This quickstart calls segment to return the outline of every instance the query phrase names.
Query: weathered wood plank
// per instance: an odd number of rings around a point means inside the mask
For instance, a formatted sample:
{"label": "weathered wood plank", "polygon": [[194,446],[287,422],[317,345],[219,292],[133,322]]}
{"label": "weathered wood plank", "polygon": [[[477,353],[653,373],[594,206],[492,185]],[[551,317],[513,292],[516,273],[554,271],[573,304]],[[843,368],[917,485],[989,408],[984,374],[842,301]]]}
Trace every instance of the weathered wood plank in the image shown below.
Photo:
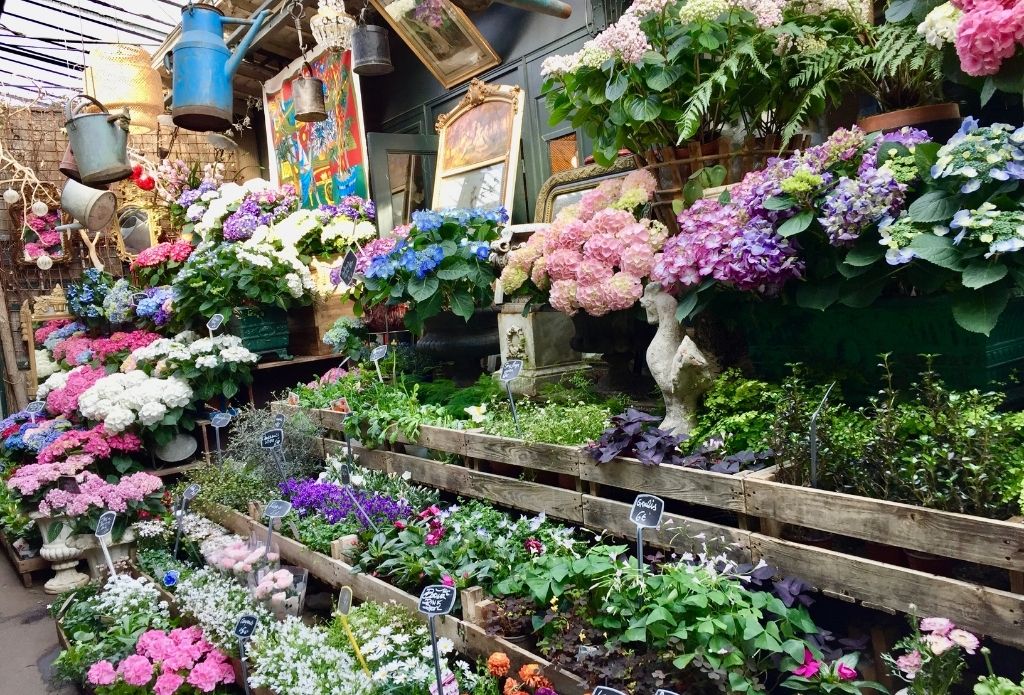
{"label": "weathered wood plank", "polygon": [[325,409],[320,409],[319,412],[321,421],[320,426],[327,430],[341,432],[344,428],[344,421],[347,414]]}
{"label": "weathered wood plank", "polygon": [[637,461],[629,459],[617,459],[605,464],[597,464],[591,460],[581,467],[581,478],[586,481],[642,492],[654,492],[661,497],[728,510],[740,512],[744,511],[743,480],[735,476],[670,465],[646,466]]}
{"label": "weathered wood plank", "polygon": [[472,470],[464,467],[391,452],[374,451],[363,453],[360,460],[387,460],[387,471],[399,474],[409,472],[415,481],[461,495],[488,500],[512,508],[534,512],[544,512],[549,516],[582,524],[582,496],[574,491]]}
{"label": "weathered wood plank", "polygon": [[[314,576],[335,588],[350,586],[354,596],[363,601],[387,602],[393,601],[409,609],[421,619],[426,620],[417,610],[418,602],[417,598],[381,580],[366,574],[354,572],[351,566],[311,550],[293,539],[278,537],[282,558],[296,565],[307,568]],[[501,638],[489,636],[483,628],[450,615],[437,621],[438,637],[447,637],[453,641],[457,650],[472,657],[485,659],[494,651],[504,651],[516,664],[537,663],[560,692],[569,695],[582,695],[586,686],[585,681],[572,673],[560,669],[543,658]],[[212,518],[236,533],[244,535],[257,528],[257,523],[232,510],[221,508],[211,514]]]}
{"label": "weathered wood plank", "polygon": [[[748,557],[748,532],[738,529],[667,513],[659,530],[648,529],[644,531],[645,544],[681,552],[692,552],[700,549],[704,542],[714,549],[729,544],[735,545],[735,556]],[[632,505],[583,494],[583,525],[595,530],[604,531],[623,538],[634,539],[636,535],[636,526],[628,519]]]}
{"label": "weathered wood plank", "polygon": [[747,514],[780,522],[798,525],[881,543],[1011,570],[1024,570],[1024,524],[939,511],[916,506],[785,484],[770,480],[748,477],[744,480]]}
{"label": "weathered wood plank", "polygon": [[765,560],[785,573],[798,576],[820,590],[851,597],[866,603],[906,613],[914,604],[918,615],[948,616],[961,626],[1017,647],[1024,647],[1024,596],[856,557],[841,553],[751,533],[750,542],[754,556]]}
{"label": "weathered wood plank", "polygon": [[438,451],[460,455],[466,455],[467,446],[466,441],[467,433],[463,430],[459,430],[425,425],[420,427],[420,435],[416,444],[431,449]]}
{"label": "weathered wood plank", "polygon": [[484,460],[509,464],[532,469],[549,471],[579,477],[581,465],[590,460],[579,448],[545,444],[538,444],[473,432],[465,432],[466,448],[465,455]]}

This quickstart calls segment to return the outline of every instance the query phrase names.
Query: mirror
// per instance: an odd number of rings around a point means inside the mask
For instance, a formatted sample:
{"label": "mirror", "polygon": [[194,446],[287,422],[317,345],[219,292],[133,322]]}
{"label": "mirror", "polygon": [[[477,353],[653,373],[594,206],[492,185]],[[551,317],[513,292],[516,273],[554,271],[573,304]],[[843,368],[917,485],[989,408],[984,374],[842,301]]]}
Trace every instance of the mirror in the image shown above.
{"label": "mirror", "polygon": [[437,155],[438,136],[408,134],[368,133],[367,137],[370,163],[370,182],[373,198],[377,204],[378,229],[380,233],[387,233],[397,226],[411,222],[411,212],[430,208],[432,184]]}
{"label": "mirror", "polygon": [[151,207],[135,204],[126,204],[118,210],[114,237],[119,256],[123,261],[130,262],[141,252],[158,244],[162,231],[162,214],[158,209]]}
{"label": "mirror", "polygon": [[542,186],[538,195],[534,221],[540,223],[551,223],[560,211],[579,202],[585,192],[597,187],[604,180],[621,177],[636,168],[632,156],[619,158],[612,167],[607,168],[596,165],[590,165],[557,173],[550,177]]}

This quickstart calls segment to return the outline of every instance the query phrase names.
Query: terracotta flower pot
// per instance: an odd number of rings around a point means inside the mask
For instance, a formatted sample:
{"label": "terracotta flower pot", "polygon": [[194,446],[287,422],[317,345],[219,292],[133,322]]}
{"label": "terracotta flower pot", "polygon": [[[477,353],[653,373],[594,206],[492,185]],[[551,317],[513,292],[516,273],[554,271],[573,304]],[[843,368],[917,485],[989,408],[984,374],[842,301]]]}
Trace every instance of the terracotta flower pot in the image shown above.
{"label": "terracotta flower pot", "polygon": [[958,129],[961,121],[959,104],[951,102],[898,110],[866,117],[859,120],[858,124],[865,132],[891,132],[907,126],[919,127],[927,131],[936,141],[944,141]]}

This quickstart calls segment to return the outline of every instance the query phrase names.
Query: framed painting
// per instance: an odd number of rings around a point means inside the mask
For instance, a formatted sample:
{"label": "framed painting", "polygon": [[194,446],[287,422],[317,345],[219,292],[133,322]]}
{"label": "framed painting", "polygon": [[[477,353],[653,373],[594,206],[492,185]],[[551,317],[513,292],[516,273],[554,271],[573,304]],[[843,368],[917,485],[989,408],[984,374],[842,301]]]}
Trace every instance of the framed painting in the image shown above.
{"label": "framed painting", "polygon": [[491,209],[502,206],[511,211],[514,199],[524,110],[524,94],[518,85],[488,85],[475,79],[462,101],[450,112],[439,117],[437,127],[439,135],[438,162],[433,195],[433,208],[462,207]]}
{"label": "framed painting", "polygon": [[371,0],[377,11],[447,90],[499,64],[501,59],[465,13],[448,0]]}
{"label": "framed painting", "polygon": [[351,68],[351,52],[337,53],[317,48],[309,62],[312,74],[325,82],[325,101],[328,118],[323,122],[308,123],[296,121],[290,81],[301,73],[304,59],[297,59],[278,75],[264,84],[264,110],[268,135],[270,179],[277,185],[292,184],[299,193],[303,207],[312,208],[322,204],[336,204],[346,195],[368,196],[369,190],[367,157],[358,78]]}

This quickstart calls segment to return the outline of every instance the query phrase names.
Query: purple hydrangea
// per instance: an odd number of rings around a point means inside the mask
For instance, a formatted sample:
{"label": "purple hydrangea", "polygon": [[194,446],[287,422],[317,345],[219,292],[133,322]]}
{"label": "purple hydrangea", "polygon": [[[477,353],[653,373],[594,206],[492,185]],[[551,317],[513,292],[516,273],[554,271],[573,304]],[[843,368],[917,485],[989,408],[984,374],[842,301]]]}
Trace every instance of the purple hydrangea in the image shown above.
{"label": "purple hydrangea", "polygon": [[834,189],[826,196],[822,204],[823,216],[818,218],[832,245],[838,247],[850,246],[867,229],[888,216],[896,216],[903,205],[906,186],[896,181],[891,172],[884,168],[869,170],[855,179],[844,177],[840,178]]}
{"label": "purple hydrangea", "polygon": [[907,126],[898,131],[882,134],[865,152],[858,173],[862,176],[871,170],[877,168],[877,156],[882,143],[899,144],[911,149],[916,145],[931,141],[931,138],[927,132]]}
{"label": "purple hydrangea", "polygon": [[[378,493],[352,488],[345,489],[333,483],[314,480],[301,480],[291,479],[281,483],[280,488],[285,497],[291,501],[294,508],[301,517],[311,513],[321,514],[330,524],[337,524],[349,520],[355,520],[365,527],[367,526],[363,511],[376,523],[392,523],[397,520],[410,516],[413,510],[405,500],[398,500]],[[353,498],[358,501],[359,507],[354,503]]]}
{"label": "purple hydrangea", "polygon": [[740,234],[733,239],[724,253],[716,274],[716,279],[747,291],[755,290],[765,294],[773,294],[788,280],[802,277],[804,264],[789,240],[777,234],[769,221],[758,218],[750,221],[744,226]]}

